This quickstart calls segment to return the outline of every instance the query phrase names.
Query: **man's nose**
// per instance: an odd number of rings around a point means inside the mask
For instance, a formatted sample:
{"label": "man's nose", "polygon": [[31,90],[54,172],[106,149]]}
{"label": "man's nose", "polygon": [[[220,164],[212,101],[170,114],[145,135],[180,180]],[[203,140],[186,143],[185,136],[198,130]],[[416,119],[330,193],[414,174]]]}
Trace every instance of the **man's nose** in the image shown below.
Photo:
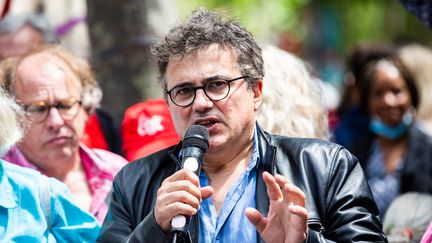
{"label": "man's nose", "polygon": [[195,99],[193,103],[193,107],[194,109],[200,111],[198,110],[208,109],[208,108],[213,106],[213,102],[206,94],[203,89],[198,89],[197,91],[196,89]]}
{"label": "man's nose", "polygon": [[56,128],[60,127],[64,125],[64,120],[59,111],[57,108],[51,107],[48,112],[47,118],[46,121],[45,121],[49,128]]}

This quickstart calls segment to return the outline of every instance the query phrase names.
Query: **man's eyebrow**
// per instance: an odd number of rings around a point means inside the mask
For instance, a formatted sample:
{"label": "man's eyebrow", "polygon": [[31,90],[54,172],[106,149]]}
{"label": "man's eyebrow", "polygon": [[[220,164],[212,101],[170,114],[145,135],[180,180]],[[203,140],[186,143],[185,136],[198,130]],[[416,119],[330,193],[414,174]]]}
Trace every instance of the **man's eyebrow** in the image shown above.
{"label": "man's eyebrow", "polygon": [[208,77],[203,80],[203,83],[206,83],[207,82],[216,80],[221,79],[228,79],[224,76],[220,75],[213,75],[215,76]]}
{"label": "man's eyebrow", "polygon": [[[220,75],[215,75],[206,78],[201,81],[204,84],[210,81],[212,81],[220,79],[228,79],[224,76]],[[173,87],[174,88],[180,87],[195,86],[195,83],[191,81],[185,81]]]}
{"label": "man's eyebrow", "polygon": [[191,81],[184,81],[184,82],[177,85],[172,88],[178,87],[193,86],[193,82]]}

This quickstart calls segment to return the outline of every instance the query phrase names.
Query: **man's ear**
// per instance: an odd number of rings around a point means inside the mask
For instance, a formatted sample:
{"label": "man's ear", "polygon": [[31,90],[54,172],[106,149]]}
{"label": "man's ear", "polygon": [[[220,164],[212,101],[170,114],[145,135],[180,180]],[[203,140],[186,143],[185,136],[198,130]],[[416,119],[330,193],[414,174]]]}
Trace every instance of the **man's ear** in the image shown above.
{"label": "man's ear", "polygon": [[253,99],[254,105],[254,110],[257,111],[260,106],[262,102],[262,95],[263,81],[261,80],[259,80],[252,88],[254,95]]}

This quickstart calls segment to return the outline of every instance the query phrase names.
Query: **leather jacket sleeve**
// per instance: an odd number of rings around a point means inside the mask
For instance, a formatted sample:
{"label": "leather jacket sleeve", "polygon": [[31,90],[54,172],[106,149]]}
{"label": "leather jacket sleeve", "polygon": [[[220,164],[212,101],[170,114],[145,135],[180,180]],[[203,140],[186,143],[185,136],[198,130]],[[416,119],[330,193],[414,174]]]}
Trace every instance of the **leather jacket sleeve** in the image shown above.
{"label": "leather jacket sleeve", "polygon": [[121,172],[114,181],[112,197],[109,210],[104,222],[97,242],[146,242],[163,243],[170,242],[170,240],[166,234],[162,230],[156,222],[153,211],[144,217],[144,219],[140,222],[134,222],[135,216],[130,213],[136,211],[133,209],[130,202],[127,202],[127,197],[121,194],[126,190]]}
{"label": "leather jacket sleeve", "polygon": [[152,211],[152,213],[146,216],[142,222],[140,222],[133,232],[127,236],[127,238],[126,242],[148,242],[163,243],[170,242],[170,240],[165,234],[159,226],[156,221],[154,215],[154,211]]}
{"label": "leather jacket sleeve", "polygon": [[309,224],[308,238],[306,242],[388,242],[382,230],[378,209],[374,201],[362,169],[356,158],[345,149],[339,147],[336,152],[335,156],[330,156],[335,160],[328,164],[329,171],[328,178],[320,181],[325,183],[325,188],[326,195],[322,195],[322,199],[318,199],[318,201],[322,200],[317,206],[319,209],[321,216],[322,227],[313,227],[313,224]]}

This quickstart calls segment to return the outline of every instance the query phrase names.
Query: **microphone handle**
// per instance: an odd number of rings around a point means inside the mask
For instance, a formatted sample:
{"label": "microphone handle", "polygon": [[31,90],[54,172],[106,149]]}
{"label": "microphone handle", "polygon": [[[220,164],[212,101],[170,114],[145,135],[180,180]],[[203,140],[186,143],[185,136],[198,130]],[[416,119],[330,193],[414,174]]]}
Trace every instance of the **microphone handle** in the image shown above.
{"label": "microphone handle", "polygon": [[[181,234],[185,234],[186,235],[188,228],[190,217],[187,217],[183,215],[177,215],[172,219],[171,224],[171,232],[176,233],[180,233],[179,237],[182,238]],[[183,168],[187,169],[196,174],[197,175],[199,175],[201,165],[198,159],[203,159],[201,158],[196,158],[199,157],[203,157],[201,156],[194,157],[198,154],[194,153],[193,152],[197,151],[186,151],[186,150],[190,148],[185,148],[185,152],[192,152],[193,153],[186,153],[185,154],[190,154],[194,155],[190,157],[185,157],[183,160]],[[198,148],[196,148],[191,147],[190,149],[194,150]]]}

